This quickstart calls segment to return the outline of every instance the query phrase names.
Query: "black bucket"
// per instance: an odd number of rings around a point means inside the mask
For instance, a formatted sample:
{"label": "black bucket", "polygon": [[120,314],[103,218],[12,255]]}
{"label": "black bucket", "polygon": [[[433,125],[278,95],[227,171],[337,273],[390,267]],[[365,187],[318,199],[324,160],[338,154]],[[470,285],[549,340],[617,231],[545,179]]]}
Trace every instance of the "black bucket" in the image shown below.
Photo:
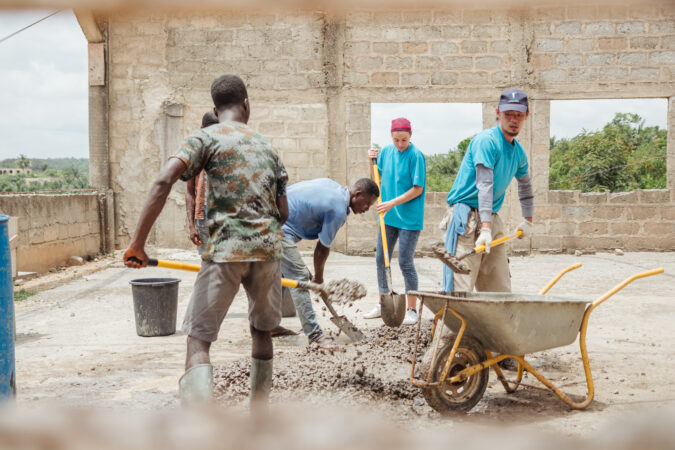
{"label": "black bucket", "polygon": [[174,334],[176,330],[176,325],[178,294],[178,286],[181,279],[171,278],[146,278],[131,280],[135,317],[137,335],[146,337],[163,336]]}

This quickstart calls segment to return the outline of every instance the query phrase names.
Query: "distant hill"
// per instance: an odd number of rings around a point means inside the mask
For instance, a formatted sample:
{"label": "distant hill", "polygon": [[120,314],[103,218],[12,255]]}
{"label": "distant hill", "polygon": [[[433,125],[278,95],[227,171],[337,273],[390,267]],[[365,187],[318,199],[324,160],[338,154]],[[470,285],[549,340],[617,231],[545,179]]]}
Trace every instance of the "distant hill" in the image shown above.
{"label": "distant hill", "polygon": [[[71,158],[29,158],[31,163],[31,169],[40,172],[49,169],[62,170],[70,167],[74,167],[78,169],[80,173],[88,175],[89,171],[89,162],[88,158]],[[5,168],[12,168],[16,167],[16,159],[10,159],[0,160],[0,167]]]}

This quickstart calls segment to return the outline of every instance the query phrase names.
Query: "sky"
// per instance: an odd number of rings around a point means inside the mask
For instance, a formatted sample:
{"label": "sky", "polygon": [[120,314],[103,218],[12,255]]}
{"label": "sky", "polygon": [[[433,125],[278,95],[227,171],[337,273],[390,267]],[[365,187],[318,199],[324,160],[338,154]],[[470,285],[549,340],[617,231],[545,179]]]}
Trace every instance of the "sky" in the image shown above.
{"label": "sky", "polygon": [[[24,154],[30,158],[65,157],[88,157],[88,109],[87,42],[72,12],[64,11],[1,43],[0,50],[0,134],[3,138],[0,144],[0,160]],[[460,141],[482,131],[482,113],[480,103],[372,103],[371,108],[371,142],[384,146],[392,143],[389,131],[391,120],[398,117],[405,117],[412,121],[414,143],[426,154],[444,153],[455,148]],[[613,118],[616,112],[636,112],[646,120],[646,124],[666,128],[667,114],[667,99],[638,99],[634,100],[597,100],[551,101],[551,135],[558,138],[574,136],[583,130],[597,130]],[[0,39],[48,14],[52,10],[0,11]]]}
{"label": "sky", "polygon": [[[3,138],[0,144],[0,160],[24,154],[30,158],[69,157],[88,157],[88,81],[87,42],[72,12],[64,11],[26,30],[0,44],[0,134]],[[21,12],[11,11],[0,12],[0,39],[49,14],[54,10],[30,10]]]}

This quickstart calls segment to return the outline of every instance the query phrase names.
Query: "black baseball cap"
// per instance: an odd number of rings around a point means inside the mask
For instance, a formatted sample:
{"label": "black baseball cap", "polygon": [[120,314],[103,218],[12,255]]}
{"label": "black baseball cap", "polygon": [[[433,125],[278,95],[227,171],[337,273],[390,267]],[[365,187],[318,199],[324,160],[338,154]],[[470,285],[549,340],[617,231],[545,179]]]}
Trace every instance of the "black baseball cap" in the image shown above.
{"label": "black baseball cap", "polygon": [[498,106],[499,111],[502,112],[512,110],[524,113],[528,112],[529,108],[527,95],[522,90],[516,89],[508,89],[501,94]]}

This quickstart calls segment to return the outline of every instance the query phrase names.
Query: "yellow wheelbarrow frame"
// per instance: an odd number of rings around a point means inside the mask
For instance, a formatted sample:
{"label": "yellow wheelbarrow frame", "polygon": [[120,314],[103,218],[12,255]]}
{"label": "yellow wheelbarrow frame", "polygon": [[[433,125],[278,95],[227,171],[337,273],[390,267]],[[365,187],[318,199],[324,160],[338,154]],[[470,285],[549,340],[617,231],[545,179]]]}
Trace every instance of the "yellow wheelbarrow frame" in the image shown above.
{"label": "yellow wheelbarrow frame", "polygon": [[[594,398],[594,387],[586,343],[586,336],[589,318],[592,311],[601,304],[627,285],[638,279],[659,274],[665,271],[661,268],[647,271],[631,276],[591,303],[584,311],[579,332],[579,343],[588,391],[585,400],[578,402],[574,401],[524,359],[524,355],[502,354],[495,356],[490,351],[485,350],[487,359],[477,364],[469,366],[449,377],[449,371],[467,327],[467,321],[461,314],[449,306],[452,297],[448,298],[444,307],[435,315],[432,327],[432,343],[439,319],[444,324],[448,312],[455,316],[461,323],[446,363],[438,381],[432,381],[434,369],[434,363],[438,355],[441,339],[436,340],[429,369],[425,379],[415,378],[416,358],[421,330],[421,320],[418,321],[415,345],[412,355],[412,364],[410,376],[410,383],[425,390],[446,382],[453,383],[460,383],[483,370],[493,368],[499,380],[507,393],[514,393],[521,382],[525,369],[571,408],[580,410],[588,407]],[[497,364],[506,358],[511,358],[518,362],[517,376],[514,382],[509,382]],[[578,263],[563,270],[550,281],[538,294],[542,295],[547,293],[564,274],[582,266]],[[411,292],[411,295],[417,295],[421,300],[421,311],[423,310],[425,293]]]}

